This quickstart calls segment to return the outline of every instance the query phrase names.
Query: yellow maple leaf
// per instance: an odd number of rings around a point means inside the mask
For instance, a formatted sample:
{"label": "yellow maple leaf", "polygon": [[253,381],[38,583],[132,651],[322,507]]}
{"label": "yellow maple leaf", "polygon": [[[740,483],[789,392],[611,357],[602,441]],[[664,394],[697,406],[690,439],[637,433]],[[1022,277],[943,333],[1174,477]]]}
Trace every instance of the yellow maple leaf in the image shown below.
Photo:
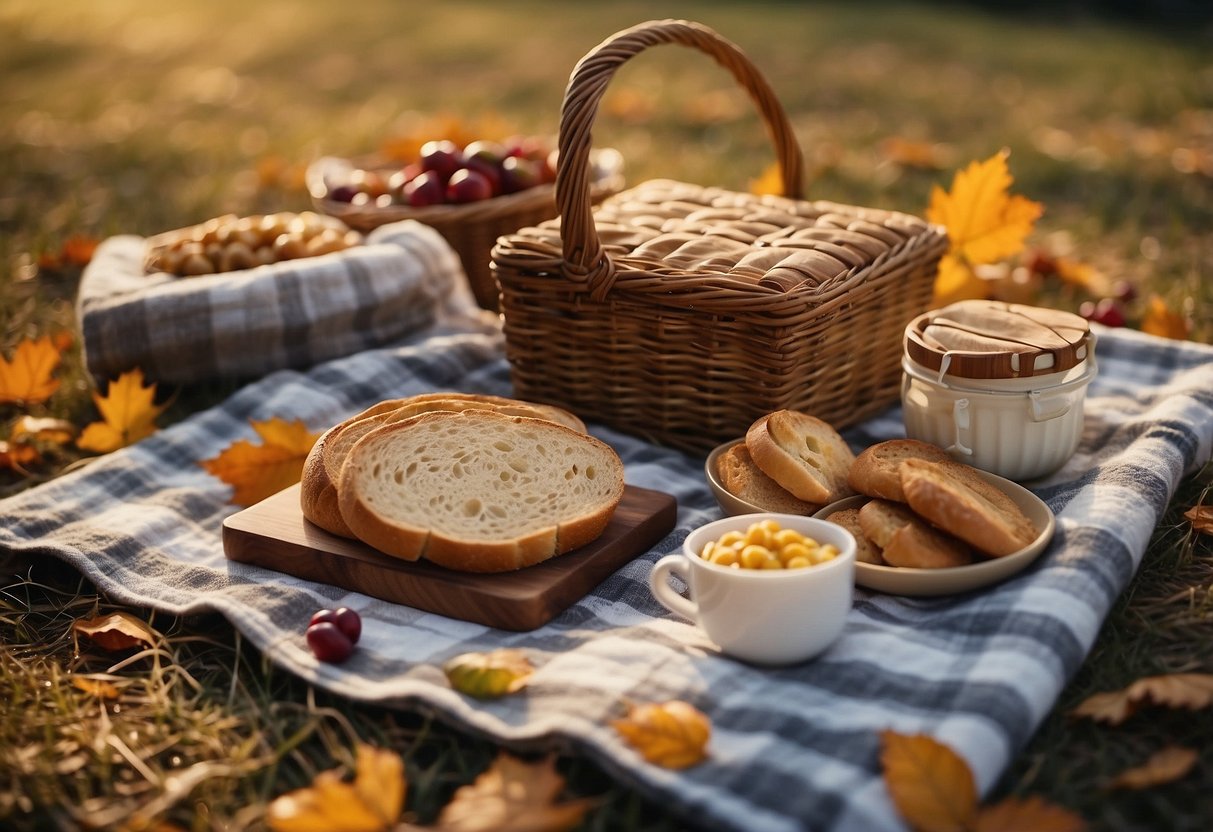
{"label": "yellow maple leaf", "polygon": [[86,426],[77,442],[79,448],[100,453],[107,453],[135,443],[155,432],[154,420],[163,412],[165,405],[155,405],[156,384],[145,385],[142,370],[136,368],[122,374],[110,383],[104,396],[94,392],[93,399],[102,416],[102,421],[94,422]]}
{"label": "yellow maple leaf", "polygon": [[934,288],[933,305],[937,308],[962,300],[988,298],[991,288],[987,281],[978,276],[975,271],[966,261],[954,254],[948,253],[941,259]]}
{"label": "yellow maple leaf", "polygon": [[1161,337],[1182,340],[1188,338],[1190,330],[1188,322],[1182,314],[1170,310],[1163,298],[1157,295],[1152,295],[1149,300],[1146,311],[1141,323],[1141,331]]}
{"label": "yellow maple leaf", "polygon": [[36,340],[24,339],[18,344],[10,361],[0,355],[0,403],[15,403],[23,406],[45,402],[59,387],[60,381],[51,377],[60,362],[61,352],[52,336],[44,336]]}
{"label": "yellow maple leaf", "polygon": [[263,442],[259,446],[242,439],[231,444],[217,456],[201,462],[202,468],[235,488],[231,501],[235,505],[249,506],[298,482],[308,453],[319,437],[320,433],[311,433],[300,419],[288,423],[279,417],[264,421],[250,423]]}
{"label": "yellow maple leaf", "polygon": [[711,731],[711,724],[707,716],[689,704],[678,700],[663,703],[632,706],[626,718],[613,721],[611,726],[648,761],[665,768],[678,769],[686,768],[702,762],[707,756],[706,750]]}
{"label": "yellow maple leaf", "polygon": [[766,167],[758,178],[749,181],[748,189],[750,193],[758,195],[783,195],[783,183],[782,170],[778,162],[773,162]]}
{"label": "yellow maple leaf", "polygon": [[591,805],[586,799],[557,803],[556,799],[564,787],[564,779],[555,769],[554,759],[550,758],[531,763],[503,753],[498,755],[494,763],[473,782],[458,789],[440,814],[436,825],[430,828],[438,832],[562,832],[580,824]]}
{"label": "yellow maple leaf", "polygon": [[402,759],[393,752],[360,744],[356,747],[355,778],[353,784],[345,782],[336,770],[322,772],[315,777],[311,785],[280,796],[271,802],[267,810],[267,821],[273,832],[382,832],[392,827],[400,817],[407,787]]}
{"label": "yellow maple leaf", "polygon": [[927,735],[904,735],[891,731],[881,733],[882,744],[881,759],[885,784],[898,811],[911,827],[922,832],[957,832],[971,828],[978,812],[978,794],[973,776],[966,762],[950,748]]}
{"label": "yellow maple leaf", "polygon": [[444,672],[453,688],[468,695],[483,699],[495,698],[518,691],[524,687],[535,669],[522,651],[514,649],[500,649],[486,653],[466,653],[449,660],[443,667]]}
{"label": "yellow maple leaf", "polygon": [[1001,151],[983,162],[975,161],[955,175],[949,193],[938,186],[933,187],[927,219],[947,227],[950,241],[950,253],[960,256],[971,265],[992,263],[1019,252],[1043,210],[1041,205],[1022,196],[1008,194],[1013,181],[1007,165],[1008,151]]}

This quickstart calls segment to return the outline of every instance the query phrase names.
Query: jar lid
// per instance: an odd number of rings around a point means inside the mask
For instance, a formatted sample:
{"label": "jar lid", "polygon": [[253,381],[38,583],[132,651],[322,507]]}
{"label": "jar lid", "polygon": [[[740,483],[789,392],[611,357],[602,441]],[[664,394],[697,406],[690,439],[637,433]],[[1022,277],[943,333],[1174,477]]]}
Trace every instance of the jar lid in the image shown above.
{"label": "jar lid", "polygon": [[984,300],[965,300],[919,315],[906,327],[904,342],[905,354],[920,365],[947,375],[978,379],[1019,378],[1067,371],[1087,359],[1091,342],[1088,322],[1080,316],[1059,310]]}

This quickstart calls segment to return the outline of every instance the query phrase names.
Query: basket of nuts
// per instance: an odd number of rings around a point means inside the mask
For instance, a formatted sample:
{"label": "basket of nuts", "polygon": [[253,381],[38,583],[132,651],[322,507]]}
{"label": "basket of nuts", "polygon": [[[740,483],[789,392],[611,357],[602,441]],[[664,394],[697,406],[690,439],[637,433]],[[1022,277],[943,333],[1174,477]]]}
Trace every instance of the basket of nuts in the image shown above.
{"label": "basket of nuts", "polygon": [[[418,158],[407,164],[325,157],[314,162],[307,171],[307,184],[316,208],[356,229],[366,231],[388,222],[413,218],[438,230],[458,253],[479,306],[497,312],[499,291],[490,269],[490,251],[498,237],[556,216],[554,181],[555,151],[544,140],[531,137],[500,142],[478,140],[461,147],[448,140],[433,140],[422,145]],[[588,163],[591,199],[596,202],[623,188],[623,160],[619,152],[608,148],[595,151]]]}

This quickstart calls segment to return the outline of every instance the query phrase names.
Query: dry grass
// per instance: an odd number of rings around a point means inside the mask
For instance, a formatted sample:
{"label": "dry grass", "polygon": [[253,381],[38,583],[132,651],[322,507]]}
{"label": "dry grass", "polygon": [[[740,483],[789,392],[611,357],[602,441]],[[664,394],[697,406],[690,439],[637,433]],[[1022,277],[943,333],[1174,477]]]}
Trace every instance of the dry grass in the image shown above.
{"label": "dry grass", "polygon": [[[651,4],[484,3],[268,3],[8,0],[0,11],[0,311],[5,354],[23,337],[72,326],[77,270],[37,267],[72,235],[148,234],[218,215],[307,207],[298,173],[317,154],[359,154],[441,112],[491,130],[553,131],[564,82],[576,59],[608,33],[653,15]],[[1033,245],[1072,255],[1189,313],[1195,340],[1213,340],[1213,67],[1201,38],[1075,17],[1002,16],[959,5],[672,2],[659,13],[706,21],[747,49],[782,96],[813,173],[810,196],[923,212],[933,184],[946,184],[954,167],[1008,146],[1017,190],[1047,205]],[[492,758],[495,749],[416,716],[341,701],[277,671],[220,618],[173,619],[134,609],[166,636],[160,648],[122,664],[70,639],[72,619],[113,607],[63,565],[0,556],[5,576],[0,611],[0,825],[16,829],[68,828],[141,810],[196,830],[259,826],[266,800],[335,765],[348,765],[353,737],[386,744],[407,755],[415,812],[423,821]],[[1044,795],[1079,810],[1099,829],[1204,829],[1211,823],[1206,796],[1213,784],[1209,720],[1152,711],[1115,730],[1068,720],[1065,712],[1091,693],[1121,687],[1141,675],[1181,669],[1212,671],[1213,581],[1209,540],[1192,540],[1178,512],[1208,495],[1213,471],[1187,482],[1154,538],[1141,572],[1109,618],[1092,655],[998,791]],[[623,150],[632,182],[660,175],[745,189],[771,159],[766,139],[747,102],[721,70],[684,50],[659,50],[622,69],[602,109],[595,140]],[[564,758],[572,792],[602,796],[589,829],[669,829],[675,822],[580,759]],[[1171,740],[1202,748],[1202,763],[1183,782],[1141,794],[1103,791],[1111,774]],[[94,418],[77,348],[61,371],[64,387],[43,410],[81,424]],[[179,393],[168,421],[225,396],[234,384],[219,382]],[[888,150],[890,138],[931,145],[938,168],[898,165]],[[103,704],[71,683],[77,675],[116,676],[122,697]],[[70,458],[56,458],[31,480],[0,473],[0,496],[57,474]],[[1075,309],[1085,293],[1055,284],[1041,300]]]}

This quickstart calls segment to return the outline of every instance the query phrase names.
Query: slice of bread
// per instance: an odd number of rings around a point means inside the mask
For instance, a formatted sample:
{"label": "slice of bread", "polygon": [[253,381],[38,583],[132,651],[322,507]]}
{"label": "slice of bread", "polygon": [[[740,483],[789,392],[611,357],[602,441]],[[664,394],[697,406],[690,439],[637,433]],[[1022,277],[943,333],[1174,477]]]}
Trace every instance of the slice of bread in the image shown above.
{"label": "slice of bread", "polygon": [[754,463],[744,442],[740,442],[727,449],[717,460],[717,475],[725,489],[737,497],[767,511],[780,513],[810,515],[819,510],[823,506],[798,499],[768,476]]}
{"label": "slice of bread", "polygon": [[747,448],[758,467],[785,489],[801,500],[812,503],[827,504],[855,493],[846,480],[855,457],[846,442],[828,423],[799,411],[780,410],[762,417],[753,423],[747,432],[745,440]]}
{"label": "slice of bread", "polygon": [[624,493],[624,465],[614,450],[599,440],[550,421],[506,415],[492,411],[468,410],[461,412],[431,412],[381,426],[362,437],[349,452],[337,488],[339,507],[345,521],[358,538],[384,553],[407,560],[425,559],[454,570],[477,572],[500,572],[525,567],[587,544],[602,534]]}
{"label": "slice of bread", "polygon": [[340,515],[336,487],[342,466],[349,451],[358,440],[377,427],[427,412],[473,410],[494,410],[510,415],[546,419],[585,433],[585,424],[574,415],[557,407],[537,404],[491,395],[455,393],[428,393],[400,399],[385,400],[365,410],[325,432],[313,447],[306,459],[301,477],[301,507],[305,518],[329,532],[348,538],[356,537]]}
{"label": "slice of bread", "polygon": [[932,527],[903,504],[875,498],[859,510],[858,518],[864,534],[880,547],[883,560],[890,566],[927,569],[948,568],[972,563],[972,552],[964,543]]}
{"label": "slice of bread", "polygon": [[848,530],[856,540],[856,558],[860,562],[876,565],[886,565],[880,549],[863,531],[859,518],[860,509],[844,509],[830,514],[826,519]]}
{"label": "slice of bread", "polygon": [[862,451],[856,458],[850,470],[848,482],[858,492],[873,497],[904,502],[905,498],[901,485],[899,465],[907,459],[923,459],[936,462],[951,460],[947,452],[935,445],[912,439],[895,439],[875,444]]}
{"label": "slice of bread", "polygon": [[902,487],[910,508],[936,526],[967,542],[980,551],[993,557],[1007,556],[1030,545],[1038,533],[1031,522],[1008,495],[982,478],[975,469],[957,462],[930,462],[923,460],[907,460],[900,465]]}

